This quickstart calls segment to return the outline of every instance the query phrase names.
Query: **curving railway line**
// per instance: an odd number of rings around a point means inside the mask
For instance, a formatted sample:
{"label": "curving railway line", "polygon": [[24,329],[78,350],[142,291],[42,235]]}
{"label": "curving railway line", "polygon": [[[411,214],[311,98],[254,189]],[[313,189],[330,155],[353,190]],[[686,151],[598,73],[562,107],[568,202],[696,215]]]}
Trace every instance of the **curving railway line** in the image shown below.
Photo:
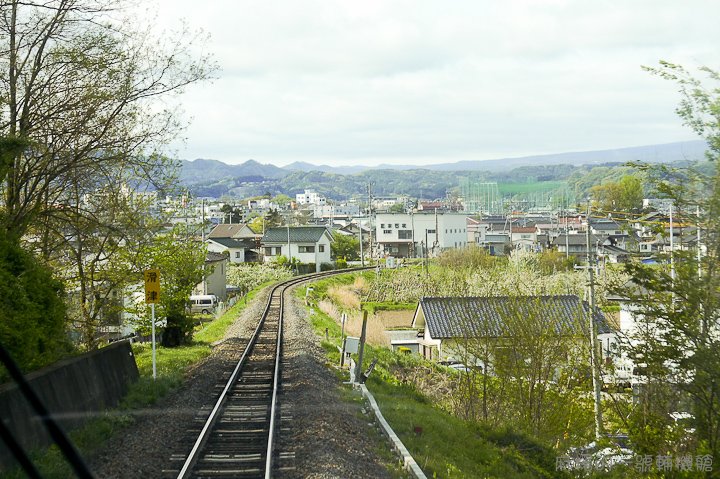
{"label": "curving railway line", "polygon": [[284,294],[288,288],[299,283],[335,274],[345,273],[353,270],[343,270],[306,275],[280,283],[273,288],[260,321],[226,383],[215,386],[222,391],[212,409],[202,410],[196,418],[196,425],[192,432],[193,439],[186,442],[186,450],[175,453],[171,456],[172,469],[164,471],[166,477],[191,478],[235,477],[240,478],[269,478],[293,469],[294,457],[291,451],[279,452],[276,440],[279,421],[279,409],[278,396],[281,385],[282,345]]}

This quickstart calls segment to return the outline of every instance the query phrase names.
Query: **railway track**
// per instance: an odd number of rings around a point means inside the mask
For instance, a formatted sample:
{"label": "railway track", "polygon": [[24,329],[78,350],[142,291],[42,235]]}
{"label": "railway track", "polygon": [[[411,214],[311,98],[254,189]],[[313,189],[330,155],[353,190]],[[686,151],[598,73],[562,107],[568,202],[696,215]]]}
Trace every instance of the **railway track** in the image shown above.
{"label": "railway track", "polygon": [[[276,285],[272,290],[263,314],[234,369],[225,383],[215,387],[222,390],[213,407],[201,410],[195,420],[196,425],[188,434],[195,439],[187,443],[186,450],[174,453],[171,457],[171,468],[164,471],[164,477],[191,478],[235,477],[240,478],[269,478],[294,469],[294,454],[290,451],[278,451],[276,439],[280,420],[279,395],[281,386],[282,344],[284,293],[290,287],[299,283],[339,273],[333,271],[295,278]],[[286,416],[283,422],[292,420]]]}

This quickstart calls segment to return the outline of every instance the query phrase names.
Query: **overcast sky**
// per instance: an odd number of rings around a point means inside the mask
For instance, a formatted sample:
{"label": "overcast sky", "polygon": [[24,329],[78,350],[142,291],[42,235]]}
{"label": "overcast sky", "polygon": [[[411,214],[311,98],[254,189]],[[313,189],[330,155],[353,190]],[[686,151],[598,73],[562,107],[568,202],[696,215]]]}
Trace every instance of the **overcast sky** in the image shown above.
{"label": "overcast sky", "polygon": [[212,35],[208,45],[220,67],[216,81],[192,86],[183,97],[183,107],[190,123],[184,144],[176,145],[180,159],[210,158],[236,164],[251,159],[280,166],[296,161],[331,165],[426,164],[626,147],[697,139],[674,113],[679,97],[676,86],[641,70],[641,65],[657,65],[660,58],[694,68],[701,64],[720,69],[720,0],[579,0],[575,1],[421,0],[159,0],[159,28],[177,25],[183,17],[191,27],[204,29]]}

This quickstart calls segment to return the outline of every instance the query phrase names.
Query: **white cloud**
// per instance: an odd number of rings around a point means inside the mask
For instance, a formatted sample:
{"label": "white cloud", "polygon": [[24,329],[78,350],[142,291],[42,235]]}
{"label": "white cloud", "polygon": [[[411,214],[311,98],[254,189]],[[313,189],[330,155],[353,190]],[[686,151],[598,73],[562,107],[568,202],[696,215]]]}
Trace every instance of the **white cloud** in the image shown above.
{"label": "white cloud", "polygon": [[697,0],[679,2],[666,0],[606,1],[438,1],[382,0],[355,2],[316,0],[295,1],[164,0],[158,3],[163,24],[168,27],[184,16],[191,25],[212,33],[210,46],[222,68],[218,81],[188,88],[183,107],[193,117],[183,158],[203,157],[238,163],[250,158],[280,164],[298,160],[332,164],[423,163],[620,147],[692,139],[692,134],[673,113],[678,100],[675,87],[641,70],[640,65],[654,65],[662,58],[692,67],[701,64],[718,67],[720,34],[716,26],[720,3]]}

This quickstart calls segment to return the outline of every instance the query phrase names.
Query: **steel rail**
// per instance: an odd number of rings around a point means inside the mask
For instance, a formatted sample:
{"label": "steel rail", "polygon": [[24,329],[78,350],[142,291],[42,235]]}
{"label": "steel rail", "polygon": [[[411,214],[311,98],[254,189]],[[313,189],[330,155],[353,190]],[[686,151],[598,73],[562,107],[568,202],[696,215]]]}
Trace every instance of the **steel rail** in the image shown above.
{"label": "steel rail", "polygon": [[270,479],[272,475],[272,468],[275,439],[275,431],[277,400],[279,385],[282,348],[282,332],[284,308],[284,295],[287,289],[301,283],[328,276],[369,269],[369,267],[317,273],[294,278],[275,285],[271,291],[263,314],[252,336],[215,404],[181,469],[177,477],[179,479],[184,479],[189,477],[200,456],[200,453],[207,442],[212,429],[216,423],[226,402],[229,392],[235,384],[262,331],[269,313],[274,295],[279,291],[279,298],[280,302],[272,394],[265,466],[265,478]]}
{"label": "steel rail", "polygon": [[280,285],[276,285],[271,292],[266,306],[262,316],[252,336],[219,397],[214,407],[205,423],[186,460],[178,475],[178,479],[184,479],[188,477],[199,456],[200,451],[208,439],[210,431],[218,418],[218,414],[227,399],[227,393],[235,383],[243,367],[250,352],[257,341],[269,311],[273,294]]}

